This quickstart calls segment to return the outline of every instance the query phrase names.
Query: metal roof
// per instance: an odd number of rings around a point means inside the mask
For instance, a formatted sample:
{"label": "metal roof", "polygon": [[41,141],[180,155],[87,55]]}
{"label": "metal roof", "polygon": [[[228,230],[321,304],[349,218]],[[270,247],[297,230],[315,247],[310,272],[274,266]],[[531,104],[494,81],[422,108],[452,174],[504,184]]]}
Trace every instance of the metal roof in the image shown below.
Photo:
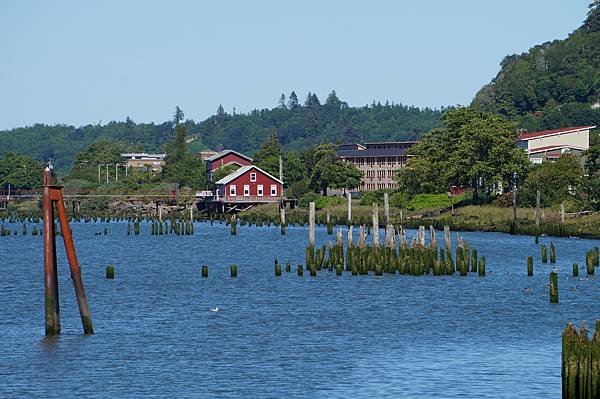
{"label": "metal roof", "polygon": [[222,151],[217,153],[205,159],[208,161],[212,161],[211,162],[216,160],[231,153],[235,154],[251,162],[252,160],[253,159],[236,151],[232,150],[224,150]]}
{"label": "metal roof", "polygon": [[407,155],[407,148],[376,149],[368,148],[364,150],[341,150],[337,152],[338,156],[342,158],[355,157],[367,157],[390,156],[398,156]]}
{"label": "metal roof", "polygon": [[557,129],[541,131],[538,132],[524,133],[519,136],[519,141],[526,141],[537,138],[561,134],[577,133],[581,131],[594,129],[597,126],[580,126],[578,127],[572,127]]}
{"label": "metal roof", "polygon": [[276,178],[263,170],[254,165],[248,165],[240,168],[234,172],[224,177],[214,184],[220,185],[224,185],[234,180],[252,169],[255,169],[260,172],[283,185],[283,182],[277,178]]}

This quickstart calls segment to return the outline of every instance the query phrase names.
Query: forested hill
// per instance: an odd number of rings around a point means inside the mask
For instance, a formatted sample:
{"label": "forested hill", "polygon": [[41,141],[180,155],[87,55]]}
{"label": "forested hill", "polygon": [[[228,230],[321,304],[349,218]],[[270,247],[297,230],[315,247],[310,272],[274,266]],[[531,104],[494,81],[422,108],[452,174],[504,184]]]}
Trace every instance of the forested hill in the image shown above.
{"label": "forested hill", "polygon": [[600,99],[600,0],[596,0],[591,5],[586,19],[581,27],[576,30],[566,39],[549,42],[533,47],[526,53],[508,56],[501,62],[501,70],[493,80],[476,94],[472,105],[483,110],[500,113],[518,122],[521,127],[532,130],[589,124],[600,125],[600,110],[594,110],[590,107]]}
{"label": "forested hill", "polygon": [[[313,94],[309,93],[305,101],[301,103],[294,92],[287,96],[282,95],[277,106],[272,109],[255,110],[247,114],[230,114],[219,105],[216,114],[199,123],[189,119],[185,123],[189,137],[193,140],[188,147],[192,152],[209,148],[215,150],[229,148],[251,154],[260,148],[261,143],[275,130],[278,134],[280,142],[285,149],[303,149],[314,143],[339,141],[344,142],[417,139],[425,132],[440,125],[441,110],[423,109],[403,105],[375,103],[361,107],[352,107],[337,97],[334,90],[323,103]],[[79,127],[60,125],[49,126],[40,124],[0,132],[0,155],[8,151],[17,151],[41,160],[47,160],[50,156],[59,170],[65,170],[72,165],[75,154],[99,139],[107,139],[125,143],[132,150],[159,151],[163,143],[172,137],[173,125],[171,121],[159,124],[136,123],[127,117],[126,121],[109,123],[104,125],[90,125]]]}

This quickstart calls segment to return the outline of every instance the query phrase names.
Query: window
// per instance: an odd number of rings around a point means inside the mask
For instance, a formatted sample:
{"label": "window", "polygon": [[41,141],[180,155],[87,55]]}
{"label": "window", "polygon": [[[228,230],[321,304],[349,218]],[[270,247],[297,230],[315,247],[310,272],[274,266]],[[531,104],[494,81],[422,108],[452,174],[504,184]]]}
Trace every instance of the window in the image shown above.
{"label": "window", "polygon": [[248,185],[244,185],[244,196],[249,196],[250,194],[250,186]]}
{"label": "window", "polygon": [[230,196],[236,196],[236,187],[237,186],[233,185],[228,186],[230,187]]}
{"label": "window", "polygon": [[251,173],[250,176],[250,182],[256,182],[256,173]]}
{"label": "window", "polygon": [[263,196],[263,185],[258,185],[257,188],[257,195],[259,196]]}
{"label": "window", "polygon": [[277,194],[277,185],[272,185],[270,186],[271,190],[271,196],[276,196]]}

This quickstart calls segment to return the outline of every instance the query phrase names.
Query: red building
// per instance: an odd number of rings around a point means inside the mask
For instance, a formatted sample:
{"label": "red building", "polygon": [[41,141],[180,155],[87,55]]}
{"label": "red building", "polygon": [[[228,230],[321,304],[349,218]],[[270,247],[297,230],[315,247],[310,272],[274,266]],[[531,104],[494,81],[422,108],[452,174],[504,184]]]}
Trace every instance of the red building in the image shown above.
{"label": "red building", "polygon": [[248,203],[260,203],[277,202],[283,195],[283,182],[254,165],[248,165],[242,167],[235,172],[227,176],[216,182],[217,190],[216,194],[220,201],[233,203],[237,202]]}
{"label": "red building", "polygon": [[242,167],[243,166],[247,166],[252,164],[252,158],[246,156],[233,150],[225,150],[208,157],[205,161],[206,166],[207,182],[212,180],[212,172],[216,169],[222,166],[226,166],[232,164]]}

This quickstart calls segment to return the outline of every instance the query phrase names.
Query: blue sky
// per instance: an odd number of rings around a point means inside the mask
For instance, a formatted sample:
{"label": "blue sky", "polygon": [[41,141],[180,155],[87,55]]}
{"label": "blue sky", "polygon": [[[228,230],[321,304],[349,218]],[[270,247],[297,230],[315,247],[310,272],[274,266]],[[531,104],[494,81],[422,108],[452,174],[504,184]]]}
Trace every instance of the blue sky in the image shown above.
{"label": "blue sky", "polygon": [[160,122],[170,119],[176,104],[182,108],[187,118],[201,120],[213,113],[220,103],[230,113],[234,106],[238,112],[274,107],[280,94],[295,91],[303,102],[308,91],[316,92],[322,101],[333,88],[340,98],[355,106],[380,101],[435,107],[469,103],[477,90],[495,76],[504,55],[526,51],[533,45],[565,37],[584,21],[589,0],[523,0],[337,1],[315,0],[289,1],[48,1],[8,0],[0,3],[0,129],[43,123],[65,123],[77,125],[122,120],[128,115],[136,122]]}

